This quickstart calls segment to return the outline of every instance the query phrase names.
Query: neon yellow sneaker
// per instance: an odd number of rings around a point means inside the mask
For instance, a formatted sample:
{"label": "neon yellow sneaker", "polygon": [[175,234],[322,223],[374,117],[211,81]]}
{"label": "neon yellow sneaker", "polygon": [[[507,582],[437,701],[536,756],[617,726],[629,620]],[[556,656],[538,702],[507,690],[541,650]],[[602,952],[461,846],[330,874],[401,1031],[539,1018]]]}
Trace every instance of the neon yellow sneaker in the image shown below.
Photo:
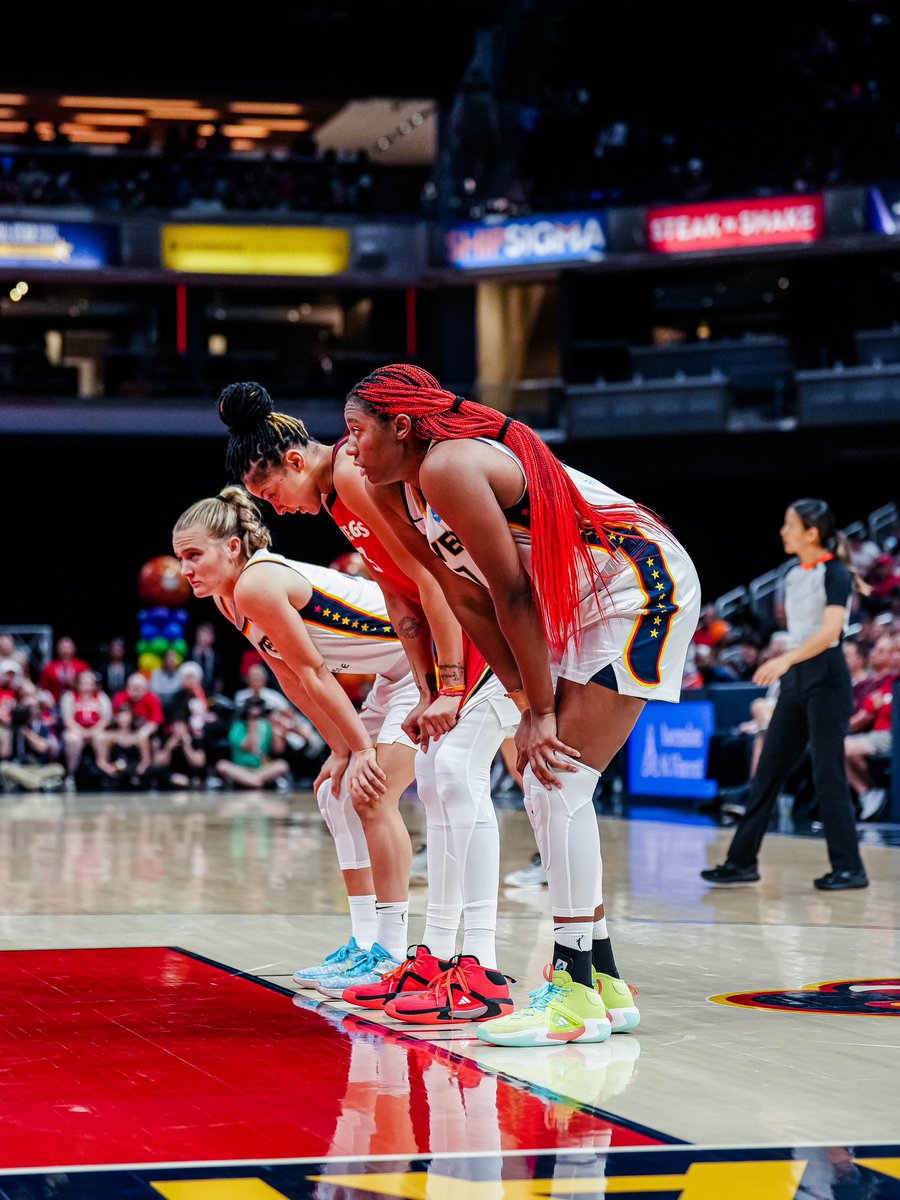
{"label": "neon yellow sneaker", "polygon": [[478,1037],[488,1043],[511,1046],[542,1046],[575,1042],[584,1043],[603,1042],[611,1035],[612,1026],[599,991],[574,982],[566,971],[553,970],[549,965],[543,970],[547,984],[531,993],[529,1005],[508,1015],[483,1022],[477,1028]]}
{"label": "neon yellow sneaker", "polygon": [[611,1022],[613,1033],[629,1032],[640,1024],[640,1013],[634,1002],[637,991],[621,979],[592,969],[593,980],[602,998]]}

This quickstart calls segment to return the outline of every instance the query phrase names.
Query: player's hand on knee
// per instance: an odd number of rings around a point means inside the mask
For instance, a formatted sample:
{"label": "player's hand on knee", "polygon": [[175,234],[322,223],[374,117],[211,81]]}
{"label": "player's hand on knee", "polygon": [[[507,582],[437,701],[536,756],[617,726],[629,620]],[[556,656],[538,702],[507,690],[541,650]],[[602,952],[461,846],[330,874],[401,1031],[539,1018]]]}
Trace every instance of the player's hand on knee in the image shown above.
{"label": "player's hand on knee", "polygon": [[373,801],[377,799],[386,792],[387,776],[377,761],[375,748],[371,747],[354,753],[350,764],[348,785],[352,799]]}
{"label": "player's hand on knee", "polygon": [[575,759],[580,758],[580,753],[577,749],[566,744],[557,735],[557,723],[555,714],[536,715],[531,713],[528,743],[528,761],[536,777],[546,788],[558,788],[560,784],[558,772],[576,772],[577,765],[559,756],[565,755]]}

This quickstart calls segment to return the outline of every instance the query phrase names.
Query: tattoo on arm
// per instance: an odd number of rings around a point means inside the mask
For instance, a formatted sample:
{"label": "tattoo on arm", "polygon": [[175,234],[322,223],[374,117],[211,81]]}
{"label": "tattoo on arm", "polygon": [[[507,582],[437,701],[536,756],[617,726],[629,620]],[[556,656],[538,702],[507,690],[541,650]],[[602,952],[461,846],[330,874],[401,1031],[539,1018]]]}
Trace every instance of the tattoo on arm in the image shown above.
{"label": "tattoo on arm", "polygon": [[412,673],[417,686],[422,691],[426,691],[435,696],[438,692],[437,679],[435,672],[426,672],[423,677],[417,667],[413,666]]}
{"label": "tattoo on arm", "polygon": [[414,639],[420,637],[421,625],[418,619],[412,616],[403,616],[397,626],[397,630],[401,637],[410,639]]}
{"label": "tattoo on arm", "polygon": [[463,663],[440,663],[439,668],[442,684],[445,686],[460,686],[465,684],[465,671]]}

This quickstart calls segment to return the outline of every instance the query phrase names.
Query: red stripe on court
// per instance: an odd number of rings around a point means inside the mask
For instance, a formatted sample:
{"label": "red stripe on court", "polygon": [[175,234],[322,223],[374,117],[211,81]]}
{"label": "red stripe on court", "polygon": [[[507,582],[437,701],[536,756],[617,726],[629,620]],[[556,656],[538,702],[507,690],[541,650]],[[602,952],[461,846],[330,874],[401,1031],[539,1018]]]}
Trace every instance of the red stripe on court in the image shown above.
{"label": "red stripe on court", "polygon": [[173,948],[148,948],[2,952],[0,960],[0,1168],[130,1163],[426,1154],[575,1146],[659,1145],[654,1136],[526,1090],[437,1048],[351,1018],[347,1028],[293,1005],[291,996]]}

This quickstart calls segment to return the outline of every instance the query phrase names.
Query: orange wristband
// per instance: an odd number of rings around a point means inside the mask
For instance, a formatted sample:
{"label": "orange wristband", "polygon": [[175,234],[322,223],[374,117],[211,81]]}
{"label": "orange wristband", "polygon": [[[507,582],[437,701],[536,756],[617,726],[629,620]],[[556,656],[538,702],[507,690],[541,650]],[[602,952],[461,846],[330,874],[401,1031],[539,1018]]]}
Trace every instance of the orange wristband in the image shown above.
{"label": "orange wristband", "polygon": [[519,688],[505,694],[505,696],[513,701],[520,713],[524,713],[529,710],[530,706],[526,695],[524,689]]}

